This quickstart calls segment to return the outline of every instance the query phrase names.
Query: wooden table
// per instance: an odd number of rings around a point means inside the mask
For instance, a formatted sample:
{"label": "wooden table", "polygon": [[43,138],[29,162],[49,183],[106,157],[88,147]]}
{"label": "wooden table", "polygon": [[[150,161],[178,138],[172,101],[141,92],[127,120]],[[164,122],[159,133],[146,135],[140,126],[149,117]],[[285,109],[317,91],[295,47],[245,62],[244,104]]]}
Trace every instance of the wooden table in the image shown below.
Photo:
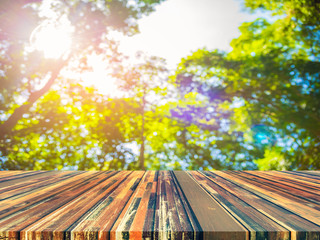
{"label": "wooden table", "polygon": [[43,240],[50,239],[187,239],[320,239],[320,172],[315,171],[285,172],[269,171],[265,172],[253,171],[218,171],[210,172],[188,171],[111,171],[105,172],[65,171],[1,171],[0,176],[0,240],[29,239]]}

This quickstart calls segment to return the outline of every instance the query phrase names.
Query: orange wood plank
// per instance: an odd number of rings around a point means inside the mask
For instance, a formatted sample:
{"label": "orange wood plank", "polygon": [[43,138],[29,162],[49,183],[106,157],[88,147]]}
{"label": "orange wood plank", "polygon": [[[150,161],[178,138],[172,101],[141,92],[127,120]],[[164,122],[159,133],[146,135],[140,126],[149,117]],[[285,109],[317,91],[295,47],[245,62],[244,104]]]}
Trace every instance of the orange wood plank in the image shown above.
{"label": "orange wood plank", "polygon": [[0,189],[0,200],[5,200],[3,199],[11,198],[11,200],[15,199],[20,198],[29,194],[31,194],[45,188],[47,190],[49,186],[54,185],[73,176],[80,174],[81,173],[75,172],[60,172],[56,173],[52,172],[48,172],[48,174],[42,175],[37,178],[30,179],[28,180],[7,186]]}
{"label": "orange wood plank", "polygon": [[[72,181],[68,184],[61,186],[61,188],[56,188],[49,191],[50,193],[49,197],[46,197],[46,190],[41,190],[38,196],[32,197],[28,199],[19,199],[23,201],[19,203],[19,207],[12,206],[8,209],[11,211],[1,211],[0,220],[0,232],[20,231],[31,224],[39,220],[51,212],[83,194],[84,194],[97,184],[102,181],[108,178],[113,173],[89,173],[85,173],[86,177],[80,179],[75,183]],[[9,203],[7,205],[11,204],[11,200],[4,200]],[[41,198],[41,202],[36,200],[39,200],[36,198]],[[36,201],[34,205],[33,201]],[[20,235],[23,237],[25,235]]]}
{"label": "orange wood plank", "polygon": [[[39,235],[38,238],[43,238],[42,233],[48,232],[53,233],[52,236],[56,239],[64,239],[64,233],[74,226],[83,221],[87,214],[91,213],[92,209],[93,209],[100,205],[100,203],[107,199],[112,192],[132,173],[130,172],[122,172],[122,174],[116,174],[106,178],[103,175],[98,178],[99,181],[95,184],[83,194],[79,195],[76,199],[71,200],[59,208],[51,212],[40,220],[35,222],[22,230],[21,233],[23,236],[28,234],[28,239],[32,239],[35,232]],[[87,231],[91,228],[89,228],[85,231],[91,233],[96,231]],[[85,233],[83,231],[81,234]]]}

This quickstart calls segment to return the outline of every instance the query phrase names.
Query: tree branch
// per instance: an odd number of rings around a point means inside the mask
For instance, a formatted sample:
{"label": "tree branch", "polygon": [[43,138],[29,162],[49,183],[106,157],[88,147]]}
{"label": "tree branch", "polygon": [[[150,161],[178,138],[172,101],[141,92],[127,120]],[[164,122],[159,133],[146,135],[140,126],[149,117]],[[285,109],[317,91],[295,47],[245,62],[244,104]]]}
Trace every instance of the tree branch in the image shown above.
{"label": "tree branch", "polygon": [[70,57],[64,61],[60,61],[60,63],[56,65],[52,72],[52,74],[50,78],[46,84],[39,90],[32,93],[30,95],[27,101],[22,105],[14,110],[14,111],[11,115],[5,122],[0,125],[0,140],[5,138],[6,135],[10,133],[20,119],[22,118],[23,114],[27,113],[34,103],[46,93],[48,92],[51,87],[58,76],[61,70],[70,58]]}

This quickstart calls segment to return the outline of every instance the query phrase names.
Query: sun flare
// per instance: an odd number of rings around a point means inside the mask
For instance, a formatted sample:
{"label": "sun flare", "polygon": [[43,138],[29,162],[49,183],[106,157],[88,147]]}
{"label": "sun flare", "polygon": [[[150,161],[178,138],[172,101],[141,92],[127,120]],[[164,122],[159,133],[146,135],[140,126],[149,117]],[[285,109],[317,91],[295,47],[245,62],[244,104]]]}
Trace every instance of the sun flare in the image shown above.
{"label": "sun flare", "polygon": [[119,90],[115,79],[111,77],[111,69],[107,67],[109,63],[103,60],[103,56],[99,56],[99,55],[94,54],[89,56],[88,57],[88,65],[91,67],[92,71],[89,71],[85,73],[82,73],[81,77],[83,81],[84,85],[91,86],[92,86],[98,89],[100,93],[106,94],[113,97],[117,97],[121,96],[122,92]]}
{"label": "sun flare", "polygon": [[71,49],[72,39],[71,35],[72,33],[72,29],[69,25],[63,24],[58,25],[51,23],[43,23],[36,28],[33,32],[30,38],[30,42],[34,49],[38,50],[43,52],[45,58],[51,58],[55,59],[59,58],[65,54]]}

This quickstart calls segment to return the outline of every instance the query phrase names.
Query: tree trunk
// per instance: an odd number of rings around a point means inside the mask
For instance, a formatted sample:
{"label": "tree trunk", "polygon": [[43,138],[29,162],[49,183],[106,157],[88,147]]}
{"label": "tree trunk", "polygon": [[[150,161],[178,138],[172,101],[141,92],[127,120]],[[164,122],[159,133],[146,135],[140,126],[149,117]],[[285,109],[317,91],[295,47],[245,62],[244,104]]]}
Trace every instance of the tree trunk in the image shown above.
{"label": "tree trunk", "polygon": [[[141,138],[143,138],[140,149],[139,164],[139,169],[141,170],[145,170],[144,161],[144,156],[145,146],[144,137]],[[143,132],[142,133],[143,135]]]}
{"label": "tree trunk", "polygon": [[142,118],[142,123],[140,139],[141,141],[140,153],[139,160],[139,166],[140,170],[145,170],[145,160],[144,156],[145,148],[145,138],[144,134],[145,126],[145,108],[146,102],[145,98],[146,92],[146,88],[143,83],[143,88],[142,105],[142,114],[141,112]]}

